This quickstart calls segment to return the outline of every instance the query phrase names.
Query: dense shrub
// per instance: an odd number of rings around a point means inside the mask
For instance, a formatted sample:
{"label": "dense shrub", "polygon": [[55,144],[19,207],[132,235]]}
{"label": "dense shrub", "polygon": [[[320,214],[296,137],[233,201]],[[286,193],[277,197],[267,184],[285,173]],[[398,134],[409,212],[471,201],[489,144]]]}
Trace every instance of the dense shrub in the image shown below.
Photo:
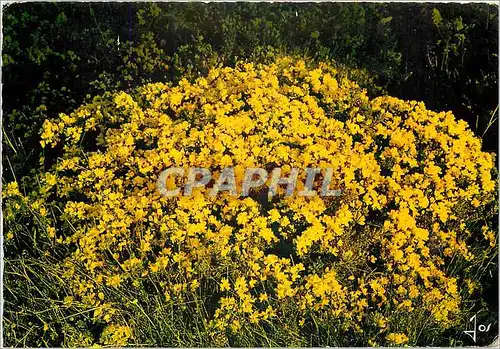
{"label": "dense shrub", "polygon": [[[281,58],[268,65],[237,63],[235,68],[217,68],[192,82],[183,79],[176,85],[158,83],[106,96],[43,124],[42,144],[61,155],[41,178],[38,190],[25,197],[12,182],[5,190],[7,230],[11,228],[20,208],[29,209],[38,218],[38,233],[45,242],[44,253],[52,256],[51,276],[60,287],[53,302],[63,309],[40,315],[39,342],[60,346],[62,339],[50,335],[64,328],[64,345],[88,346],[95,343],[115,345],[204,346],[329,345],[448,344],[444,330],[462,331],[475,290],[482,285],[478,271],[495,256],[496,239],[487,221],[495,212],[494,158],[481,150],[481,143],[464,121],[457,121],[450,112],[431,112],[421,103],[389,97],[369,98],[361,88],[331,65]],[[245,167],[333,167],[332,186],[344,191],[339,198],[279,196],[269,200],[258,192],[248,198],[236,198],[222,194],[212,199],[202,190],[189,197],[163,198],[154,187],[160,171],[168,167],[209,167],[216,173],[223,167],[234,166],[238,185]],[[8,235],[7,250],[21,235]],[[15,327],[7,322],[10,341]]]}
{"label": "dense shrub", "polygon": [[[130,120],[118,113],[115,101],[118,90],[126,100],[132,99],[143,113],[147,109],[144,91],[161,88],[159,95],[170,96],[172,87],[184,78],[182,86],[197,86],[200,76],[206,77],[210,69],[221,66],[234,67],[242,61],[271,65],[282,54],[308,58],[308,71],[314,65],[309,59],[325,62],[324,69],[336,69],[340,90],[362,100],[361,105],[352,105],[351,99],[342,110],[328,110],[328,104],[317,104],[328,115],[335,114],[348,127],[347,119],[356,107],[366,116],[401,117],[400,123],[407,128],[416,107],[424,116],[416,125],[428,118],[447,123],[452,117],[425,111],[424,105],[397,101],[391,98],[367,99],[387,94],[407,100],[424,101],[427,108],[440,112],[451,110],[457,119],[465,120],[482,142],[467,131],[457,139],[469,139],[479,159],[490,155],[479,154],[480,149],[497,152],[498,8],[487,4],[411,4],[173,3],[77,3],[19,3],[4,7],[2,32],[3,122],[3,169],[5,256],[4,320],[6,344],[14,346],[70,346],[109,342],[131,335],[129,342],[188,346],[216,344],[253,345],[352,343],[384,342],[389,331],[401,333],[392,322],[383,333],[372,329],[363,335],[350,332],[341,337],[335,326],[327,326],[328,314],[312,313],[299,331],[295,316],[282,323],[267,322],[251,335],[241,330],[241,335],[215,333],[213,337],[205,337],[206,319],[216,311],[209,307],[203,311],[201,305],[216,304],[223,293],[214,294],[214,303],[204,299],[194,311],[190,303],[170,303],[171,318],[166,317],[165,299],[156,292],[157,282],[145,283],[143,295],[127,294],[133,300],[120,306],[110,322],[94,315],[93,311],[60,274],[62,259],[72,258],[79,241],[70,218],[62,214],[67,201],[87,202],[93,191],[60,199],[60,190],[44,192],[47,179],[70,177],[71,172],[54,173],[60,164],[57,157],[71,157],[71,141],[64,138],[68,135],[79,138],[78,126],[100,107],[104,117],[96,122],[97,130],[88,130],[80,135],[79,155],[106,151],[104,131],[119,132]],[[478,314],[480,321],[496,323],[498,307],[497,263],[489,248],[481,258],[482,225],[496,230],[496,222],[489,220],[494,202],[487,207],[479,206],[473,217],[467,217],[465,229],[455,229],[457,241],[462,241],[476,258],[465,262],[457,256],[446,269],[445,278],[456,278],[460,297],[457,316],[450,315],[450,323],[429,322],[420,336],[406,331],[410,343],[443,345],[463,343],[467,309]],[[53,131],[62,137],[55,147],[40,147],[41,125],[48,119],[52,121]],[[294,235],[289,235],[289,241],[268,252],[284,258],[290,252]],[[104,300],[115,302],[122,287],[105,289]],[[339,279],[350,295],[356,283],[340,273]],[[382,268],[391,256],[385,251],[377,251],[383,258],[369,268]],[[345,324],[371,324],[373,319],[343,319]],[[370,211],[366,219],[371,223],[389,219]],[[451,212],[463,220],[467,211],[465,205]],[[151,148],[146,138],[134,151],[139,153]],[[404,324],[401,328],[417,328],[422,321],[412,316],[413,325]],[[354,83],[342,84],[344,77],[367,90],[366,96]],[[70,263],[67,267],[85,271],[87,266]],[[385,141],[380,137],[373,140],[373,146],[382,147]],[[438,136],[455,138],[438,126]],[[487,343],[495,333],[491,332],[477,340]],[[105,113],[117,116],[116,123],[110,125]],[[362,134],[353,136],[354,144],[362,143]],[[122,328],[131,316],[139,320]],[[211,285],[215,293],[217,279],[202,285]],[[185,120],[202,125],[210,120]],[[435,151],[434,146],[431,142],[421,147]],[[47,122],[43,137],[51,135]],[[375,111],[376,100],[385,111]],[[423,302],[422,314],[430,314]],[[467,183],[459,181],[459,187],[464,190]],[[390,339],[401,340],[405,337],[393,335]],[[152,258],[141,266],[146,270]],[[429,256],[433,262],[440,252]],[[354,120],[362,128],[365,121]],[[467,281],[467,275],[474,275],[473,281]],[[372,204],[364,202],[364,210]],[[448,299],[458,299],[451,293]]]}
{"label": "dense shrub", "polygon": [[6,135],[12,144],[5,144],[15,171],[25,174],[38,158],[36,152],[23,152],[22,147],[37,150],[37,133],[44,119],[55,116],[60,112],[69,112],[92,96],[105,92],[132,88],[148,82],[175,81],[189,73],[206,73],[208,68],[220,63],[229,66],[239,59],[258,61],[267,56],[268,52],[307,55],[323,61],[333,59],[341,64],[367,70],[377,83],[366,85],[373,96],[381,93],[381,86],[397,97],[424,101],[428,107],[441,111],[452,110],[458,118],[466,120],[479,136],[485,134],[487,150],[497,150],[496,120],[498,67],[496,54],[498,45],[498,16],[496,7],[484,4],[459,5],[455,4],[256,4],[246,3],[138,4],[73,4],[11,4],[5,11],[3,31],[3,105]]}

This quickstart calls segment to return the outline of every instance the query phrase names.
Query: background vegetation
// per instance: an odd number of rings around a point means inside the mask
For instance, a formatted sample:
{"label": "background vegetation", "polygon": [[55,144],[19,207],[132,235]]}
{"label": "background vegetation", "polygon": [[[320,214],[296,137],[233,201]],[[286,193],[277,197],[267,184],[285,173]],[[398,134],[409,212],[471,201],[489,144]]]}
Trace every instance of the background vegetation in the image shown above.
{"label": "background vegetation", "polygon": [[[452,110],[456,117],[467,121],[478,136],[482,137],[484,150],[497,152],[498,78],[498,7],[482,4],[334,4],[178,3],[147,4],[107,3],[19,3],[3,8],[3,153],[4,183],[17,179],[24,194],[38,186],[36,173],[50,165],[51,154],[44,154],[39,144],[41,123],[63,112],[68,113],[94,96],[118,90],[130,89],[148,82],[177,80],[182,76],[197,76],[216,64],[233,65],[238,58],[264,62],[279,53],[306,55],[317,60],[332,60],[349,69],[372,96],[387,93],[399,98],[422,100],[432,110]],[[71,345],[73,339],[68,321],[86,329],[85,314],[67,314],[61,306],[50,299],[62,299],[55,274],[43,267],[59,254],[64,255],[67,251],[55,251],[50,257],[42,254],[47,243],[37,229],[37,223],[30,211],[23,211],[5,226],[5,234],[16,234],[5,248],[5,332],[8,346]],[[496,276],[484,274],[484,288],[478,298],[479,308],[492,310],[479,315],[482,321],[496,323],[497,318],[487,318],[498,311]],[[61,324],[59,330],[47,334],[41,319],[48,313]],[[434,345],[454,344],[456,340],[466,340],[461,333],[449,333],[449,338]],[[482,337],[485,343],[492,338]]]}

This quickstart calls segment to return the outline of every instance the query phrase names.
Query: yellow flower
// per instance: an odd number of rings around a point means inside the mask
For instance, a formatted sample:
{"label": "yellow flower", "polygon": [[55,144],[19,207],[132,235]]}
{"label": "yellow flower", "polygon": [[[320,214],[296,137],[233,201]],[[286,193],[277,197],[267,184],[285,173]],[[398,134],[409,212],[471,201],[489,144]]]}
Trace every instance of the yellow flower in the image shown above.
{"label": "yellow flower", "polygon": [[122,281],[120,275],[114,275],[110,277],[109,277],[107,281],[107,285],[112,286],[116,286],[120,285],[121,281]]}
{"label": "yellow flower", "polygon": [[392,343],[396,345],[399,345],[404,344],[408,342],[408,337],[403,333],[391,333],[386,336],[386,338],[387,340]]}
{"label": "yellow flower", "polygon": [[220,287],[221,291],[228,291],[230,290],[230,286],[229,282],[226,278],[222,278],[221,280]]}

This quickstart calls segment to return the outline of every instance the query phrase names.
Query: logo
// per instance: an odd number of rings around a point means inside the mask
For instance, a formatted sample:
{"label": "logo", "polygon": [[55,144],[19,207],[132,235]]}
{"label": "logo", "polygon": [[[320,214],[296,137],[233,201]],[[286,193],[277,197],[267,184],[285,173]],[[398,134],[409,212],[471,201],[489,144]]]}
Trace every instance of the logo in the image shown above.
{"label": "logo", "polygon": [[[191,167],[187,169],[187,174],[184,168],[180,167],[173,167],[165,170],[161,173],[157,181],[157,188],[162,196],[169,197],[180,196],[181,188],[175,185],[174,177],[187,177],[186,183],[183,189],[183,196],[191,196],[195,188],[205,188],[211,184],[209,195],[214,196],[221,192],[226,191],[232,196],[239,196],[244,197],[248,196],[251,190],[263,186],[269,181],[268,194],[268,198],[277,195],[279,185],[286,186],[285,196],[292,196],[296,192],[298,177],[301,169],[296,168],[291,168],[287,177],[281,176],[281,167],[274,168],[270,174],[264,168],[247,168],[244,173],[243,179],[240,193],[237,189],[234,167],[230,167],[222,169],[218,178],[214,179],[210,170],[205,168]],[[341,190],[333,189],[330,188],[333,174],[333,168],[305,168],[306,177],[303,189],[297,192],[297,196],[312,196],[319,195],[324,197],[341,196]],[[317,184],[319,178],[320,185]]]}
{"label": "logo", "polygon": [[477,327],[477,322],[476,315],[474,315],[474,316],[470,318],[469,322],[474,322],[473,326],[473,330],[462,331],[473,339],[474,343],[476,342],[476,338],[477,330],[480,332],[487,332],[490,330],[491,324],[486,325],[482,324],[478,326]]}

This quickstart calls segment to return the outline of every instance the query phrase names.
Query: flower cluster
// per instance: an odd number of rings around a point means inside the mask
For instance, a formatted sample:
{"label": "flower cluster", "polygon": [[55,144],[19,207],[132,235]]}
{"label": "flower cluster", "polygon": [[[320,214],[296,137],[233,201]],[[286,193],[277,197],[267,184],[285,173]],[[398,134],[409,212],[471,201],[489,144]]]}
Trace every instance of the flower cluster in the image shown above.
{"label": "flower cluster", "polygon": [[[149,84],[132,93],[121,92],[111,97],[96,98],[92,103],[44,124],[41,145],[59,146],[63,153],[43,179],[43,198],[37,202],[37,210],[57,210],[58,214],[45,216],[46,228],[56,242],[73,247],[71,257],[61,262],[62,276],[72,290],[72,301],[93,309],[95,319],[109,324],[102,343],[133,343],[135,334],[126,309],[138,300],[124,296],[144,291],[161,295],[163,304],[201,304],[206,310],[207,329],[216,337],[261,324],[279,322],[282,318],[294,319],[298,328],[312,328],[322,321],[335,321],[342,333],[359,333],[374,326],[369,342],[403,344],[416,338],[392,314],[417,314],[444,329],[454,324],[461,309],[463,275],[447,267],[454,260],[470,261],[477,257],[469,245],[472,240],[483,239],[495,244],[495,238],[487,228],[477,236],[468,223],[482,219],[476,215],[495,198],[494,156],[481,151],[481,143],[462,121],[457,121],[451,113],[428,111],[422,103],[389,97],[368,98],[365,91],[327,64],[310,65],[286,56],[269,65],[238,63],[235,68],[217,68],[194,81],[183,80],[176,86],[161,83]],[[293,168],[332,168],[331,187],[342,190],[342,196],[287,196],[283,187],[271,198],[256,189],[243,199],[222,192],[215,196],[206,195],[209,188],[194,188],[192,196],[163,197],[156,188],[156,178],[167,168],[207,167],[216,175],[228,166],[234,169],[236,185],[241,188],[245,168],[280,167],[285,173]],[[304,172],[298,174],[300,182],[306,181]]]}

